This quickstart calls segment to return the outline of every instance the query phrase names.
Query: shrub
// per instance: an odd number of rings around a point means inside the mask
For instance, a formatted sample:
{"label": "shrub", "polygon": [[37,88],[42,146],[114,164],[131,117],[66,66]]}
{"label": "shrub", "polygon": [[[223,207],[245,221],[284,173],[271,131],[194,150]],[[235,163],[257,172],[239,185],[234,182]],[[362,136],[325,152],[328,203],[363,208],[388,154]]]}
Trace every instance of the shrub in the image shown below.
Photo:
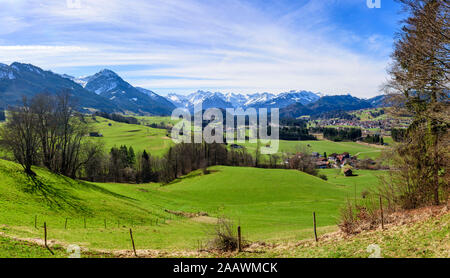
{"label": "shrub", "polygon": [[214,237],[210,243],[211,249],[217,250],[225,252],[233,251],[237,250],[238,246],[238,238],[235,232],[235,228],[233,224],[228,220],[223,218],[219,218],[214,232]]}

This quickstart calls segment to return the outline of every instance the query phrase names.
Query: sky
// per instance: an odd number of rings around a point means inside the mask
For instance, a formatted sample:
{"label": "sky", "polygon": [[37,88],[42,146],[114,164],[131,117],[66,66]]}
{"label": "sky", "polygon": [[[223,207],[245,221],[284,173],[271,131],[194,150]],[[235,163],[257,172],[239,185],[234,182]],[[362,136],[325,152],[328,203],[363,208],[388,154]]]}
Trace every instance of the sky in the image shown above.
{"label": "sky", "polygon": [[279,93],[294,90],[307,90],[324,94],[350,94],[364,98],[380,95],[380,87],[387,78],[386,70],[390,61],[394,34],[399,30],[402,16],[399,6],[394,0],[381,0],[381,8],[369,8],[365,0],[129,0],[0,0],[0,63],[10,64],[15,61],[32,64],[53,72],[79,76],[91,75],[105,68],[113,70],[132,85],[143,87],[164,95],[171,93],[185,94],[200,90],[242,93],[270,92]]}

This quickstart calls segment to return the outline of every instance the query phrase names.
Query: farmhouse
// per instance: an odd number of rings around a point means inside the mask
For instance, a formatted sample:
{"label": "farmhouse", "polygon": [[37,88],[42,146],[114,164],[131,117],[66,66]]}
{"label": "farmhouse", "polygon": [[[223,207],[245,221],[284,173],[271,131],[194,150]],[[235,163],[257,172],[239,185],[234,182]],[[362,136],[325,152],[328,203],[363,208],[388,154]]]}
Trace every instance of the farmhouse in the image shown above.
{"label": "farmhouse", "polygon": [[344,174],[346,177],[353,176],[353,171],[349,168],[344,170]]}

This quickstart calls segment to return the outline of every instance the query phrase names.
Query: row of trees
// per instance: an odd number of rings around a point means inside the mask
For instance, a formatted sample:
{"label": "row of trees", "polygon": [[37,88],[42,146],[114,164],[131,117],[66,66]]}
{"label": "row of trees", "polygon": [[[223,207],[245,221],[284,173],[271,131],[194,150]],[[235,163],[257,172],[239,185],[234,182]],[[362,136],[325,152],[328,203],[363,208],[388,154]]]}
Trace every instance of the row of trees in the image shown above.
{"label": "row of trees", "polygon": [[362,140],[365,142],[371,144],[378,144],[382,145],[384,144],[384,140],[382,136],[378,134],[371,135],[369,134]]}
{"label": "row of trees", "polygon": [[153,157],[145,151],[136,154],[132,147],[122,146],[118,148],[112,148],[108,154],[102,154],[97,156],[84,166],[81,172],[81,177],[87,180],[105,182],[110,181],[117,182],[138,183],[157,182],[168,183],[195,170],[202,169],[206,170],[207,167],[215,165],[240,166],[255,166],[255,159],[245,149],[239,150],[228,150],[225,145],[216,143],[210,144],[203,143],[199,144],[189,143],[181,143],[171,147],[163,157]]}
{"label": "row of trees", "polygon": [[292,126],[294,127],[282,127],[279,132],[279,139],[282,140],[300,141],[301,140],[318,140],[312,135],[310,135],[308,129],[305,127]]}
{"label": "row of trees", "polygon": [[118,114],[114,113],[110,114],[105,112],[96,111],[93,115],[95,120],[95,116],[97,116],[112,120],[113,121],[130,124],[139,124],[139,122],[137,118],[129,116],[125,116]]}
{"label": "row of trees", "polygon": [[5,111],[1,110],[0,111],[0,121],[5,121],[6,119]]}
{"label": "row of trees", "polygon": [[51,171],[57,173],[75,178],[78,171],[101,152],[101,146],[88,140],[86,136],[88,132],[88,127],[82,115],[76,112],[68,92],[64,92],[57,95],[39,94],[29,101],[24,97],[22,107],[10,107],[7,122],[0,130],[1,144],[9,150],[23,167],[27,174],[34,176],[36,174],[31,170],[32,165],[43,165]]}
{"label": "row of trees", "polygon": [[362,133],[361,129],[357,128],[339,128],[341,129],[333,128],[323,128],[323,134],[326,139],[334,141],[355,141],[360,138],[361,138],[362,134]]}

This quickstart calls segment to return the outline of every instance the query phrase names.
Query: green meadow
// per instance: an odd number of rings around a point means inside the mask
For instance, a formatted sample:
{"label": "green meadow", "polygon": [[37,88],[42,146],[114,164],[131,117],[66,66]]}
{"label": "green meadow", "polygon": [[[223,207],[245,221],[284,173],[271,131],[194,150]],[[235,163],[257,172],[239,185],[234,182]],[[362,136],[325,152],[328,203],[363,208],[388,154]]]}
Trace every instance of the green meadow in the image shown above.
{"label": "green meadow", "polygon": [[[38,178],[32,179],[24,175],[20,165],[0,159],[0,232],[22,238],[43,238],[43,222],[47,222],[49,238],[63,244],[77,244],[85,248],[96,250],[118,250],[130,248],[129,228],[133,229],[137,249],[153,249],[173,251],[180,250],[196,250],[199,241],[205,244],[211,239],[218,218],[224,217],[242,226],[243,236],[249,241],[283,242],[303,239],[312,237],[312,213],[316,211],[319,234],[335,230],[339,215],[339,210],[348,198],[359,197],[361,192],[375,187],[377,182],[376,176],[384,172],[357,171],[358,176],[347,178],[338,175],[336,170],[321,170],[329,177],[327,181],[293,170],[275,170],[251,168],[241,168],[217,166],[210,168],[211,174],[204,175],[200,171],[194,172],[168,185],[152,184],[103,184],[72,180],[66,177],[53,174],[41,168],[35,168]],[[209,216],[189,218],[172,214],[165,210],[196,213],[203,212]]]}
{"label": "green meadow", "polygon": [[[136,125],[116,122],[96,116],[97,121],[92,124],[91,130],[104,134],[102,138],[94,138],[104,142],[106,148],[110,149],[111,147],[124,145],[131,146],[137,151],[147,150],[151,155],[158,156],[162,155],[174,144],[168,135],[166,130],[162,129],[151,128],[144,125]],[[312,152],[317,152],[321,154],[325,152],[328,154],[348,152],[352,155],[358,155],[360,159],[368,158],[377,159],[382,151],[378,148],[353,142],[334,142],[326,140],[310,141],[290,141],[280,140],[278,154],[292,154],[304,148]],[[170,117],[140,117],[143,119],[157,123],[161,121],[171,125]],[[244,145],[250,153],[255,153],[257,145],[247,142]]]}
{"label": "green meadow", "polygon": [[171,139],[167,135],[167,131],[163,129],[159,129],[148,127],[144,125],[138,125],[122,123],[113,121],[100,117],[96,117],[96,121],[93,122],[91,126],[92,131],[101,133],[103,137],[95,139],[104,143],[106,148],[109,149],[115,146],[118,147],[122,145],[132,146],[136,152],[146,150],[152,155],[157,156],[162,156],[173,143]]}
{"label": "green meadow", "polygon": [[[308,141],[291,141],[279,140],[279,154],[285,153],[289,154],[293,154],[304,149],[308,150],[311,152],[317,152],[322,155],[326,152],[328,156],[333,153],[337,153],[340,154],[346,152],[353,156],[357,155],[361,159],[370,158],[375,159],[379,157],[382,151],[378,148],[353,142],[335,142],[326,140]],[[255,152],[258,145],[247,142],[243,145],[248,149],[249,152]]]}

